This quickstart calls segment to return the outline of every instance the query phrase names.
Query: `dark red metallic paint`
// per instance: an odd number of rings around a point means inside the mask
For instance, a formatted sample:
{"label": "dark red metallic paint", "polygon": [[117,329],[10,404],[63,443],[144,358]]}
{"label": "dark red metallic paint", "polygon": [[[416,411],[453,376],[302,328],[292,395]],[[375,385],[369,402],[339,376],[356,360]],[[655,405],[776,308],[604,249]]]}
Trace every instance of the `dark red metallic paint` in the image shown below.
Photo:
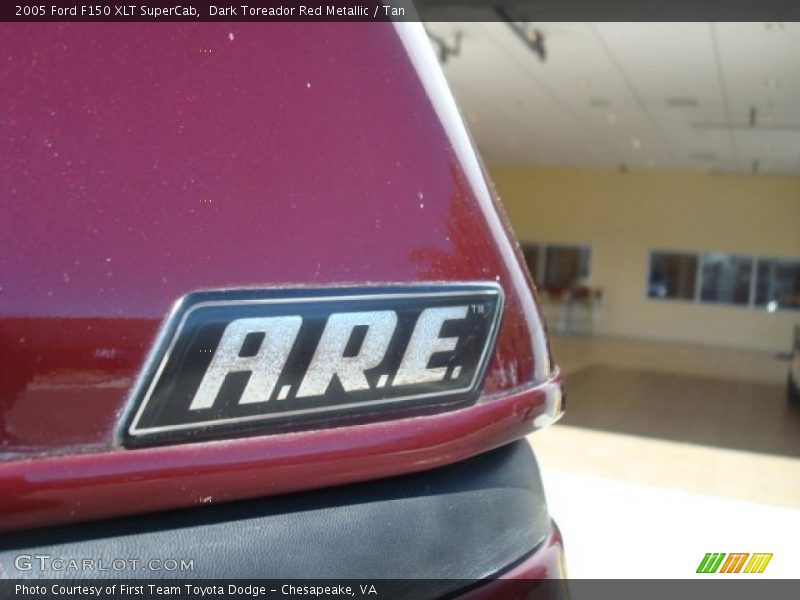
{"label": "dark red metallic paint", "polygon": [[[549,379],[549,356],[533,348],[532,336],[543,336],[517,256],[508,250],[510,235],[476,191],[474,176],[436,107],[392,24],[197,24],[161,25],[116,24],[0,24],[0,375],[0,530],[82,520],[317,487],[424,469],[485,451],[533,430],[536,416],[554,416],[560,403],[559,377]],[[480,404],[454,413],[352,427],[133,451],[115,445],[115,427],[162,320],[178,297],[198,289],[498,280],[507,294],[505,314]]]}
{"label": "dark red metallic paint", "polygon": [[19,529],[33,526],[110,517],[308,489],[431,469],[502,445],[529,433],[534,419],[560,390],[558,381],[461,410],[437,415],[333,429],[129,451],[117,451],[16,461],[2,465],[3,493],[0,497],[0,529]]}

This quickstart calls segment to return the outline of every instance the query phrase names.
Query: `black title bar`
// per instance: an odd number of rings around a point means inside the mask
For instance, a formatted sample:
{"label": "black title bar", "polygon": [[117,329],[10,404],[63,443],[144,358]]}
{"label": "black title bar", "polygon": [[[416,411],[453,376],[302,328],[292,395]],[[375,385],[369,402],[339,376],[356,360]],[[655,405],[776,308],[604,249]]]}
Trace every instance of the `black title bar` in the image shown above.
{"label": "black title bar", "polygon": [[0,22],[178,22],[225,21],[229,22],[320,21],[364,22],[377,21],[503,21],[509,18],[522,22],[565,21],[787,21],[800,20],[800,3],[795,0],[664,0],[416,0],[260,0],[90,0],[11,0],[0,4]]}
{"label": "black title bar", "polygon": [[707,600],[711,598],[725,598],[729,600],[750,600],[755,597],[774,598],[796,598],[800,587],[796,580],[757,580],[743,578],[711,580],[707,578],[672,580],[548,580],[514,579],[460,580],[332,579],[310,580],[124,580],[0,580],[0,598],[11,600],[85,600],[89,599],[116,600],[161,600],[172,599],[197,600],[233,600],[296,599],[431,600],[438,598],[468,597],[477,600],[505,600],[509,598],[525,598],[529,600],[563,600],[570,597],[603,600],[619,600],[647,598],[651,600]]}

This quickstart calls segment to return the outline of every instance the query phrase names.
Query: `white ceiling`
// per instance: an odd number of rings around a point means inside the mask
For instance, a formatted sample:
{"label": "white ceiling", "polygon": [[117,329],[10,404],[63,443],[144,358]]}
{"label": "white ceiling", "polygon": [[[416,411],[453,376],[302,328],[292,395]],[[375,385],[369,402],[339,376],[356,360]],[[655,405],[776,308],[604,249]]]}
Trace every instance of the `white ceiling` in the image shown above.
{"label": "white ceiling", "polygon": [[[460,53],[450,56],[442,66],[486,162],[493,164],[534,164],[645,168],[685,168],[720,171],[752,172],[756,161],[759,174],[800,174],[800,23],[538,23],[534,26],[544,34],[547,57],[543,63],[505,23],[426,23],[429,32],[453,45],[456,32],[462,32]],[[755,126],[751,126],[751,109],[755,107]]]}

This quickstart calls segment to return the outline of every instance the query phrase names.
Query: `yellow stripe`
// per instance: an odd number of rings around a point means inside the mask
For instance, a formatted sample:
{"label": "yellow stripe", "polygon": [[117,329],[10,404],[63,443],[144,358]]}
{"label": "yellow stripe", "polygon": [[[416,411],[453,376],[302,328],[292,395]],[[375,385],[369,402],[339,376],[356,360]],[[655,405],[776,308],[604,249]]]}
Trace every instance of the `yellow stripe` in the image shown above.
{"label": "yellow stripe", "polygon": [[757,573],[761,565],[764,560],[765,556],[764,554],[754,554],[753,557],[756,560],[750,569],[749,573]]}
{"label": "yellow stripe", "polygon": [[755,563],[757,562],[758,556],[757,554],[754,554],[748,563],[746,567],[744,572],[749,574],[752,570]]}
{"label": "yellow stripe", "polygon": [[764,555],[764,559],[758,571],[758,573],[763,573],[766,567],[770,561],[773,555],[774,554],[771,553]]}

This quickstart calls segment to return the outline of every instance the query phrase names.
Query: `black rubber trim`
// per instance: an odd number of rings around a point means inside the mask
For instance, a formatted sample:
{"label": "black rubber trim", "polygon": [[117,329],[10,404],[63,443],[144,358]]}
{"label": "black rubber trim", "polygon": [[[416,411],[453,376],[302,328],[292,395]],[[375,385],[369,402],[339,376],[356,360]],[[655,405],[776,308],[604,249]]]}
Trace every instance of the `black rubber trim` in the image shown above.
{"label": "black rubber trim", "polygon": [[[325,578],[450,579],[475,580],[500,572],[532,552],[551,530],[537,463],[527,442],[522,440],[463,462],[419,474],[317,491],[124,519],[7,534],[0,541],[0,577],[24,577],[117,578],[124,577],[255,578]],[[17,571],[13,565],[18,554],[44,554],[60,558],[129,559],[194,559],[194,572],[69,572],[49,570]]]}

